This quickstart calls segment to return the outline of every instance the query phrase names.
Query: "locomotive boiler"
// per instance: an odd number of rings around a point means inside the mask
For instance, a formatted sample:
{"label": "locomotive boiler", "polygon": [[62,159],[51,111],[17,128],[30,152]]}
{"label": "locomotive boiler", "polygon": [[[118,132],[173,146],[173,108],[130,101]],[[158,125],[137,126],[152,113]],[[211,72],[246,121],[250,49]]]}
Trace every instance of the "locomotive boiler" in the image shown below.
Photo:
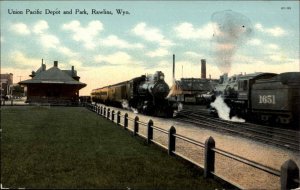
{"label": "locomotive boiler", "polygon": [[271,73],[256,73],[244,75],[235,75],[229,78],[228,78],[226,74],[220,77],[220,82],[214,89],[212,97],[221,96],[226,104],[232,109],[230,115],[237,115],[247,119],[248,120],[261,121],[265,121],[272,124],[289,124],[299,127],[300,99],[300,72],[288,72],[286,73],[277,74]]}
{"label": "locomotive boiler", "polygon": [[169,92],[169,87],[164,79],[164,75],[161,71],[157,71],[155,74],[146,76],[144,75],[134,78],[130,80],[96,89],[93,90],[91,94],[92,100],[97,103],[102,103],[114,106],[121,107],[124,102],[128,103],[128,107],[136,108],[138,112],[143,113],[148,115],[152,115],[164,117],[169,117],[173,115],[173,110],[171,106],[166,98]]}

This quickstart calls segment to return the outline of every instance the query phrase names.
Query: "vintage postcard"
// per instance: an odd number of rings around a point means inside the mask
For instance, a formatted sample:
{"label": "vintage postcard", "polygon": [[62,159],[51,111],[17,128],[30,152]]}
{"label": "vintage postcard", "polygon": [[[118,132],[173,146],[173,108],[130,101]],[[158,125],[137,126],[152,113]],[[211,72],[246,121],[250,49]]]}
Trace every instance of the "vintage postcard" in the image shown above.
{"label": "vintage postcard", "polygon": [[[1,1],[1,188],[64,188],[155,189],[229,189],[233,188],[250,189],[291,189],[299,187],[300,147],[299,134],[300,88],[299,1]],[[134,141],[131,136],[112,127],[104,128],[98,126],[120,125],[142,138]],[[157,146],[145,146],[141,144],[143,137],[147,140],[145,144],[157,144],[170,154],[156,152]],[[94,112],[110,119],[113,123],[96,116]],[[185,158],[186,163],[172,158]],[[193,168],[189,164],[196,165],[198,169]]]}

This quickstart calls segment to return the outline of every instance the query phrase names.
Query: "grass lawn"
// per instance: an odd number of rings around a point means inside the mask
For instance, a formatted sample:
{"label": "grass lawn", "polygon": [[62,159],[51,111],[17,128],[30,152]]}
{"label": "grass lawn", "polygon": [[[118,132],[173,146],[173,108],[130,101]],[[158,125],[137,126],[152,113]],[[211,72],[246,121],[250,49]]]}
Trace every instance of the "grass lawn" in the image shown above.
{"label": "grass lawn", "polygon": [[125,189],[128,187],[136,189],[219,189],[225,186],[220,182],[213,180],[207,180],[203,178],[201,171],[177,158],[168,156],[167,153],[154,145],[148,145],[139,138],[131,136],[129,132],[107,120],[84,108],[76,107],[1,107],[1,182],[3,187],[14,188],[97,188]]}

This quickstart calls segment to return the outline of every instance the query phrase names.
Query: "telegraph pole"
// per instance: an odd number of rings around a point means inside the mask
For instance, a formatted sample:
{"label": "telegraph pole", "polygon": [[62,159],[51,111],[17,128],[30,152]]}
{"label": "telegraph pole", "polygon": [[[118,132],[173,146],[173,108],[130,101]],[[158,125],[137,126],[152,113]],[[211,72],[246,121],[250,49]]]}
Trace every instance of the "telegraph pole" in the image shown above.
{"label": "telegraph pole", "polygon": [[24,76],[16,76],[19,77],[19,82],[22,80],[20,79]]}

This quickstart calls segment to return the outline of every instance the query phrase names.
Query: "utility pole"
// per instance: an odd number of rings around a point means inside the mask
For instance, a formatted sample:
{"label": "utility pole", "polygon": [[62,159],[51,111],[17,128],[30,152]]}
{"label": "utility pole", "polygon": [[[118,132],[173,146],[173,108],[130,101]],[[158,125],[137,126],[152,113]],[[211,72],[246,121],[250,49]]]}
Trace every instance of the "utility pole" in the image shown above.
{"label": "utility pole", "polygon": [[22,80],[20,79],[24,76],[16,76],[19,77],[19,82]]}

